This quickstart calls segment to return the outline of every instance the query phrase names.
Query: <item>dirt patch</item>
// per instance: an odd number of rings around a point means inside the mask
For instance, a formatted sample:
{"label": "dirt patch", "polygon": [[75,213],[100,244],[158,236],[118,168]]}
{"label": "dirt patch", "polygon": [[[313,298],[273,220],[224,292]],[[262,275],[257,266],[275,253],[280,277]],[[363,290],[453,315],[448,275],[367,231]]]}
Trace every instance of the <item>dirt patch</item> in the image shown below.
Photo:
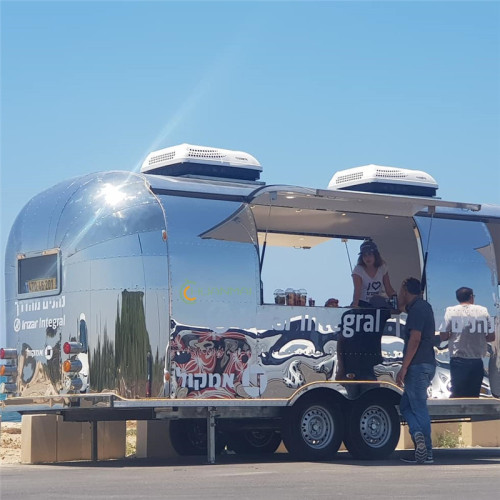
{"label": "dirt patch", "polygon": [[126,457],[135,457],[136,451],[136,441],[137,425],[137,421],[126,421]]}
{"label": "dirt patch", "polygon": [[0,464],[6,464],[19,463],[21,458],[21,422],[2,422],[0,429]]}

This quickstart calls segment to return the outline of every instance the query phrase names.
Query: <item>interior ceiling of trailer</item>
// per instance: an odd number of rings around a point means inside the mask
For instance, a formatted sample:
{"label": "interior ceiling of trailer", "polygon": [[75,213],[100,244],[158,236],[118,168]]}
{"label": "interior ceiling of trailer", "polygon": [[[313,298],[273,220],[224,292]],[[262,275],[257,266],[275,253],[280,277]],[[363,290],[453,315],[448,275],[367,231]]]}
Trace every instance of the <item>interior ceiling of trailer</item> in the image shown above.
{"label": "interior ceiling of trailer", "polygon": [[233,241],[250,241],[253,223],[251,219],[255,220],[260,245],[265,241],[270,245],[306,248],[315,246],[332,238],[358,239],[384,237],[384,238],[413,233],[414,222],[412,216],[418,212],[428,213],[438,206],[477,210],[480,206],[443,201],[436,198],[394,196],[346,191],[321,190],[283,186],[268,186],[256,192],[252,200],[231,217],[202,234],[202,238],[212,238]]}
{"label": "interior ceiling of trailer", "polygon": [[381,194],[298,188],[279,187],[274,190],[270,187],[256,194],[250,205],[259,234],[259,243],[262,244],[265,238],[268,245],[288,246],[305,248],[317,245],[332,237],[343,238],[362,238],[391,233],[400,234],[414,225],[410,218],[418,212],[428,212],[438,206],[457,207],[477,210],[479,206],[444,201],[434,198],[380,195]]}
{"label": "interior ceiling of trailer", "polygon": [[252,209],[259,234],[259,243],[263,243],[265,237],[268,245],[303,247],[312,247],[333,237],[342,238],[364,238],[368,236],[373,236],[374,232],[398,231],[403,227],[407,227],[409,218],[345,212],[332,212],[321,210],[312,210],[278,207],[272,207],[270,211],[268,207],[256,206]]}
{"label": "interior ceiling of trailer", "polygon": [[314,247],[331,239],[331,237],[324,237],[312,236],[303,234],[297,235],[285,233],[273,233],[259,232],[258,234],[259,246],[266,242],[266,245],[273,246],[281,246],[299,248],[303,248],[305,249]]}

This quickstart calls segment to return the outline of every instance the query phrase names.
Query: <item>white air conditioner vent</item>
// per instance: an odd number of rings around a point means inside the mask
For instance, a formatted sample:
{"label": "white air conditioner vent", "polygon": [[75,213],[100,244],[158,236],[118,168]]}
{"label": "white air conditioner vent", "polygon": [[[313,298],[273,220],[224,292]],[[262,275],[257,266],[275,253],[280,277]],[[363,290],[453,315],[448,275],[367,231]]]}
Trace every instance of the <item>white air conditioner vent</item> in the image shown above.
{"label": "white air conditioner vent", "polygon": [[185,144],[182,144],[150,153],[141,167],[141,172],[159,175],[192,177],[250,182],[254,182],[259,179],[262,168],[259,162],[251,155],[245,152]]}
{"label": "white air conditioner vent", "polygon": [[336,184],[359,180],[363,178],[363,173],[362,171],[358,171],[356,172],[350,173],[346,175],[341,175],[336,178]]}
{"label": "white air conditioner vent", "polygon": [[149,159],[149,165],[156,165],[163,162],[174,159],[175,157],[175,151],[170,151],[172,152],[164,153],[165,154],[152,155]]}
{"label": "white air conditioner vent", "polygon": [[367,166],[358,167],[337,172],[332,178],[329,184],[328,188],[334,190],[347,190],[378,193],[417,196],[435,196],[437,191],[438,185],[434,178],[425,172],[421,171],[374,165],[365,165]]}
{"label": "white air conditioner vent", "polygon": [[397,178],[401,179],[406,178],[408,177],[408,173],[401,169],[387,169],[377,168],[376,171],[376,176],[382,178]]}
{"label": "white air conditioner vent", "polygon": [[192,158],[216,159],[222,160],[226,155],[221,152],[222,150],[213,149],[205,148],[188,148],[188,156]]}

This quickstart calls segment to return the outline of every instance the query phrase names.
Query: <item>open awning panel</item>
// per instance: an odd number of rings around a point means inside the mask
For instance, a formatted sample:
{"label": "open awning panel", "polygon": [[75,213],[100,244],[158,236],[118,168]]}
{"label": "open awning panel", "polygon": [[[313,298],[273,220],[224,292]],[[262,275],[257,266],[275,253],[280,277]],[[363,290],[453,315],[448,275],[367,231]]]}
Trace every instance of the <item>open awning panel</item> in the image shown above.
{"label": "open awning panel", "polygon": [[429,211],[438,207],[458,208],[476,211],[480,210],[480,205],[476,204],[444,201],[436,198],[403,196],[347,191],[313,189],[284,186],[268,186],[257,191],[250,202],[252,206],[267,206],[314,210],[322,210],[332,212],[347,212],[382,215],[411,217],[418,212]]}

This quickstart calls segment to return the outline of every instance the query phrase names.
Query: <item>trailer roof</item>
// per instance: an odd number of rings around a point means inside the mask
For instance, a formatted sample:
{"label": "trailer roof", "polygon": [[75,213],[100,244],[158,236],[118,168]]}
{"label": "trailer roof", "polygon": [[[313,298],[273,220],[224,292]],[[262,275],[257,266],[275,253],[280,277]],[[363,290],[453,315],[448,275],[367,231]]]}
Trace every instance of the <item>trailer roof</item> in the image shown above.
{"label": "trailer roof", "polygon": [[303,209],[335,211],[402,216],[424,215],[436,212],[444,217],[448,216],[477,219],[500,219],[500,206],[474,203],[447,201],[440,198],[386,194],[341,190],[319,189],[286,185],[262,185],[254,182],[250,183],[182,177],[172,177],[147,174],[143,174],[149,183],[153,192],[161,194],[171,194],[200,197],[211,197],[246,202],[254,205],[284,207]]}
{"label": "trailer roof", "polygon": [[225,199],[240,199],[244,201],[258,188],[263,187],[260,183],[251,182],[217,181],[210,179],[204,179],[184,177],[176,177],[148,174],[142,174],[149,183],[152,191],[158,194],[170,194],[199,197],[211,197]]}

